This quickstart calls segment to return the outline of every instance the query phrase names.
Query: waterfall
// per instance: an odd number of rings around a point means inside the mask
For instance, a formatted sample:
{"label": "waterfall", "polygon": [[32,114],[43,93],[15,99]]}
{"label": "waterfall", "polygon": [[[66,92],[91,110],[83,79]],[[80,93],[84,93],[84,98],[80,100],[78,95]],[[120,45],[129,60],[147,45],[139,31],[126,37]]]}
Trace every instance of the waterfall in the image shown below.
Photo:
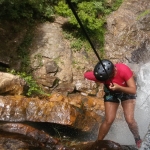
{"label": "waterfall", "polygon": [[141,150],[145,149],[149,150],[150,148],[150,135],[148,129],[150,129],[149,124],[150,126],[150,62],[149,62],[145,64],[140,68],[140,69],[137,80],[138,86],[137,95],[138,93],[137,102],[136,111],[135,113],[137,121],[139,125],[140,134],[142,139],[144,142],[142,143]]}
{"label": "waterfall", "polygon": [[[137,122],[139,128],[139,132],[142,140],[145,138],[147,138],[145,136],[148,131],[148,129],[150,122],[150,62],[141,66],[138,73],[137,74],[137,94],[135,112],[135,118]],[[123,145],[135,145],[135,142],[132,133],[131,133],[125,120],[124,117],[123,117],[120,119],[116,118],[109,132],[105,138],[105,139],[112,140]],[[117,115],[121,115],[123,116],[123,111],[120,109],[117,113]],[[142,145],[144,146],[144,145],[144,141]],[[149,145],[150,144],[145,144],[145,145]],[[146,136],[149,137],[148,135]],[[149,140],[144,140],[147,141]],[[149,148],[150,150],[150,145]]]}

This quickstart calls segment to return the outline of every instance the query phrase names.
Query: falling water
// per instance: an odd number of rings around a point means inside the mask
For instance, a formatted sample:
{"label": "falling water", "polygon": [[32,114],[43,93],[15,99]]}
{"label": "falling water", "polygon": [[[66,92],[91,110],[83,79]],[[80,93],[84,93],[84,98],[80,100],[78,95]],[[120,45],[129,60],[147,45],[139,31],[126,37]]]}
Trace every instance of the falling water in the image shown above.
{"label": "falling water", "polygon": [[[137,95],[135,113],[135,118],[138,124],[139,128],[139,132],[142,139],[144,138],[148,130],[148,129],[150,122],[150,62],[141,66],[139,71],[137,75]],[[106,139],[112,140],[119,143],[123,145],[135,145],[135,142],[133,136],[130,131],[127,124],[124,119],[123,117],[120,119],[116,118],[116,119],[111,128],[109,132],[105,138]],[[118,115],[123,114],[121,109],[118,112]]]}

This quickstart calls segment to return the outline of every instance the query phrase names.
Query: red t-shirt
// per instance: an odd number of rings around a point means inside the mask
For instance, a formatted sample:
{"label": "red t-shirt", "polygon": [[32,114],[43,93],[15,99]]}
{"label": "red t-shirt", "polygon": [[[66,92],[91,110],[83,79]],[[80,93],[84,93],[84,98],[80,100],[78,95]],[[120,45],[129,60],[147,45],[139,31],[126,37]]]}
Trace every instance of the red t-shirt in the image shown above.
{"label": "red t-shirt", "polygon": [[[109,85],[111,83],[117,83],[117,84],[125,87],[127,86],[126,81],[128,81],[133,75],[133,73],[130,68],[126,65],[121,63],[117,63],[116,65],[115,63],[115,66],[117,70],[117,72],[115,76],[110,80],[104,81],[106,82],[101,82],[102,83],[106,83],[104,84]],[[93,71],[89,71],[91,72],[86,72],[84,75],[84,77],[90,80],[97,81],[95,82],[99,82],[101,81],[99,81],[95,78],[94,73]]]}

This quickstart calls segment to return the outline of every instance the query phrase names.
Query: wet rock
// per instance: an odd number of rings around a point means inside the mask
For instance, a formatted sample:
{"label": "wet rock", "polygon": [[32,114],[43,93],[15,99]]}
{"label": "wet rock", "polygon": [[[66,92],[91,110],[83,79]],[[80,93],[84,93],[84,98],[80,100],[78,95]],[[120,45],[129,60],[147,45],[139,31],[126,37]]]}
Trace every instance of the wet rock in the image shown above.
{"label": "wet rock", "polygon": [[[36,98],[29,98],[22,96],[0,96],[0,120],[3,121],[12,121],[16,122],[25,121],[40,122],[44,122],[55,123],[65,125],[79,129],[85,131],[91,131],[91,130],[99,125],[101,121],[101,116],[100,116],[94,112],[94,107],[98,108],[99,105],[99,109],[101,104],[102,103],[95,102],[97,101],[93,99],[93,105],[91,101],[88,105],[88,96],[87,99],[87,103],[85,100],[84,105],[81,99],[75,100],[78,97],[71,97],[69,98],[59,94],[53,94],[49,97],[46,97],[42,99]],[[89,104],[94,106],[93,107],[93,111],[91,111],[88,107]],[[75,103],[78,101],[78,104]],[[82,98],[84,97],[80,97],[78,98]],[[73,106],[73,102],[74,100],[74,104]],[[87,111],[86,109],[87,106]]]}
{"label": "wet rock", "polygon": [[17,150],[21,149],[26,150],[46,150],[42,144],[43,143],[40,143],[37,141],[33,139],[20,134],[16,134],[0,131],[1,132],[0,137],[0,149],[3,150]]}
{"label": "wet rock", "polygon": [[125,150],[137,150],[137,147],[134,145],[121,145],[122,149]]}
{"label": "wet rock", "polygon": [[16,123],[1,123],[0,126],[0,130],[2,130],[6,132],[13,133],[17,133],[23,135],[25,135],[27,137],[32,138],[36,140],[41,143],[44,143],[54,145],[58,144],[58,140],[55,139],[43,131],[37,129],[33,127],[26,124]]}
{"label": "wet rock", "polygon": [[141,43],[141,47],[140,47],[131,53],[131,60],[135,63],[140,64],[141,62],[145,63],[145,62],[149,61],[150,54],[148,49],[146,45],[148,45],[150,42],[150,41],[146,40],[148,41],[146,41],[143,43]]}
{"label": "wet rock", "polygon": [[94,142],[95,143],[91,146],[91,150],[107,149],[109,150],[113,149],[114,150],[122,150],[121,145],[115,142],[108,140],[101,140]]}
{"label": "wet rock", "polygon": [[74,146],[71,147],[71,150],[82,150],[80,149],[85,150],[106,150],[104,149],[109,150],[123,150],[120,144],[117,143],[109,140],[98,140],[100,141],[90,142],[86,143],[86,142],[82,144]]}
{"label": "wet rock", "polygon": [[145,136],[144,137],[140,150],[149,150],[150,148],[150,124],[147,132]]}
{"label": "wet rock", "polygon": [[[41,150],[41,149],[56,150],[60,150],[62,149],[67,150],[65,146],[61,143],[60,142],[58,139],[54,138],[42,130],[39,130],[31,126],[24,123],[25,124],[17,123],[1,123],[0,126],[0,144],[2,142],[6,142],[6,145],[3,146],[7,146],[7,142],[10,143],[8,142],[12,143],[9,145],[15,149],[19,148],[18,147],[22,147],[22,145],[27,148],[27,147],[38,148]],[[15,144],[17,143],[18,144],[17,147],[18,148],[15,148]],[[1,137],[5,137],[3,140]],[[25,139],[27,140],[22,140]],[[15,136],[15,140],[14,138]],[[33,145],[32,143],[33,141]]]}

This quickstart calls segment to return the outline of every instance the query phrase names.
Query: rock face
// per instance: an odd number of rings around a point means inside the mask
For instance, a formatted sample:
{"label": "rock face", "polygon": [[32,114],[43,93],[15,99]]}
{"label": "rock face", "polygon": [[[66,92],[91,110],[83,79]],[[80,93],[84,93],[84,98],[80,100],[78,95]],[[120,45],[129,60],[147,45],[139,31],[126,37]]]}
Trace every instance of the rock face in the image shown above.
{"label": "rock face", "polygon": [[65,24],[67,21],[67,19],[61,17],[57,17],[59,18],[56,18],[55,22],[51,23],[48,22],[38,25],[35,31],[35,33],[32,46],[30,47],[31,55],[30,54],[32,63],[31,64],[34,71],[33,72],[34,77],[42,88],[48,92],[60,92],[65,94],[72,93],[75,91],[81,91],[86,92],[85,88],[88,86],[92,87],[94,89],[91,89],[87,92],[95,95],[96,93],[96,87],[97,87],[95,83],[88,83],[88,80],[85,84],[84,80],[83,73],[84,72],[86,67],[91,68],[93,67],[93,64],[90,64],[89,61],[96,60],[96,57],[93,52],[87,53],[83,48],[81,51],[77,52],[71,49],[69,41],[65,39],[62,28]]}
{"label": "rock face", "polygon": [[135,0],[128,0],[123,3],[119,9],[108,16],[107,21],[107,32],[105,38],[106,42],[105,43],[106,56],[115,62],[121,61],[127,63],[134,63],[136,64],[145,63],[149,61],[150,52],[149,54],[150,40],[150,15],[149,8],[150,10],[150,5],[148,0],[139,0],[141,1]]}
{"label": "rock face", "polygon": [[37,148],[41,148],[41,149],[47,146],[56,147],[60,146],[59,140],[55,139],[48,134],[43,131],[41,131],[28,125],[23,124],[19,123],[4,123],[0,125],[1,134],[0,137],[1,149],[5,147],[6,147],[9,149],[29,148],[35,149]]}
{"label": "rock face", "polygon": [[[43,99],[35,98],[27,98],[23,96],[1,96],[0,99],[0,119],[1,121],[18,122],[30,121],[35,122],[46,122],[59,124],[68,126],[88,132],[98,127],[101,121],[102,115],[104,110],[103,101],[90,98],[91,97],[79,97],[75,96],[69,97],[64,97],[58,94],[54,94],[49,97]],[[99,113],[101,110],[101,114]],[[92,109],[93,106],[93,111]]]}
{"label": "rock face", "polygon": [[63,82],[72,82],[72,72],[71,63],[72,63],[71,59],[72,54],[67,43],[66,44],[62,34],[62,30],[61,26],[65,21],[66,20],[60,19],[61,20],[57,19],[55,23],[49,23],[47,22],[43,24],[40,24],[37,28],[34,36],[34,40],[31,49],[30,47],[31,51],[32,69],[36,69],[33,74],[36,79],[41,86],[48,91],[52,91],[58,84],[58,83],[60,79],[60,83]]}

